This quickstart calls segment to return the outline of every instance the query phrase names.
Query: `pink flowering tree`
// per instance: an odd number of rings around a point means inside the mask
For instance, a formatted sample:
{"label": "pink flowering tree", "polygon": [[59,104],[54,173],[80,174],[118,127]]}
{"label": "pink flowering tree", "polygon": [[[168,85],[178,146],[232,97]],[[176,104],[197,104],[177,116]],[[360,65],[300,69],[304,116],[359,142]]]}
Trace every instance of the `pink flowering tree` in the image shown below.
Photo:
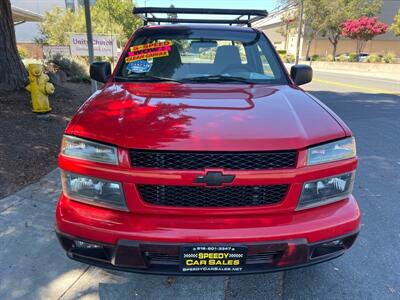
{"label": "pink flowering tree", "polygon": [[383,34],[387,32],[389,27],[388,25],[382,22],[379,22],[377,17],[371,17],[363,16],[357,19],[350,19],[343,23],[341,27],[342,27],[342,36],[357,40],[357,47],[356,51],[358,56],[362,51],[367,41],[372,40],[375,36]]}

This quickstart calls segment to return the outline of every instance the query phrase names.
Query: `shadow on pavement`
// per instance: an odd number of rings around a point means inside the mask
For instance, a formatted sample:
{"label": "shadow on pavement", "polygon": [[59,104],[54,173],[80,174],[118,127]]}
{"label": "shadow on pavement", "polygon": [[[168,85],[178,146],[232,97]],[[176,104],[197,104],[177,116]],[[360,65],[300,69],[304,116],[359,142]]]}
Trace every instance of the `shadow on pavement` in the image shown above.
{"label": "shadow on pavement", "polygon": [[355,117],[357,119],[376,118],[380,118],[382,117],[387,118],[396,117],[394,116],[400,112],[400,88],[399,86],[399,95],[387,94],[362,93],[356,92],[348,93],[314,90],[309,92],[321,100],[337,113],[351,128]]}

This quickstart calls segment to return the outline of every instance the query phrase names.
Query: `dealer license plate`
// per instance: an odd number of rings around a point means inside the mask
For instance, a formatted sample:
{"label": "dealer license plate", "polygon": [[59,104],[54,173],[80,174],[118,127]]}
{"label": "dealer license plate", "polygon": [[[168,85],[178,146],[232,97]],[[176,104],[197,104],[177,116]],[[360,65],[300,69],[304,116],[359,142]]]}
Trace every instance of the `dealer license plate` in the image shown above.
{"label": "dealer license plate", "polygon": [[245,264],[247,251],[247,247],[241,246],[208,245],[203,245],[199,246],[193,245],[195,246],[184,246],[181,250],[181,272],[238,272],[243,271]]}

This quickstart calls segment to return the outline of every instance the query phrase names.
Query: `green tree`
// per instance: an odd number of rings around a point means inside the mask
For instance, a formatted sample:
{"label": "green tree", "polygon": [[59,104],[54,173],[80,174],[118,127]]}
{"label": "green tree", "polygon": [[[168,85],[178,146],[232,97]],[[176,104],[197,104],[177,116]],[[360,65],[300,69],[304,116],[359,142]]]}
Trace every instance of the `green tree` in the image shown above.
{"label": "green tree", "polygon": [[[98,9],[104,13],[105,12],[110,14],[112,22],[120,26],[121,26],[122,39],[126,40],[129,39],[132,34],[136,29],[142,25],[142,21],[139,17],[132,15],[134,5],[132,0],[97,0],[96,2],[95,9]],[[101,22],[101,20],[98,21]]]}
{"label": "green tree", "polygon": [[[325,8],[323,0],[304,0],[304,8],[303,19],[304,31],[302,31],[302,35],[307,42],[306,57],[309,57],[310,48],[313,41],[324,28],[324,22],[328,12]],[[297,32],[299,24],[299,13],[298,8],[302,0],[281,0],[281,4],[288,10],[286,14],[285,12],[282,17],[282,25],[278,32],[285,36],[287,41],[287,34],[290,32]]]}
{"label": "green tree", "polygon": [[382,0],[338,0],[334,1],[330,0],[321,0],[325,8],[327,13],[323,27],[322,34],[327,37],[332,46],[332,55],[335,60],[336,56],[337,46],[339,42],[342,32],[342,24],[347,20],[353,18],[358,18],[362,16],[366,16],[370,17],[375,15],[379,13],[381,9],[382,5]]}
{"label": "green tree", "polygon": [[395,17],[394,16],[394,21],[392,25],[391,24],[391,29],[396,36],[400,36],[400,9],[399,9]]}
{"label": "green tree", "polygon": [[325,8],[323,0],[306,0],[304,3],[304,21],[305,27],[304,36],[307,43],[306,57],[309,57],[310,48],[313,40],[315,40],[320,33],[324,30],[324,21],[326,20],[328,12]]}
{"label": "green tree", "polygon": [[[353,18],[358,18],[362,16],[366,16],[370,17],[379,13],[382,6],[382,0],[304,0],[304,23],[306,26],[306,30],[304,34],[305,39],[308,41],[307,52],[309,52],[309,48],[313,39],[314,39],[319,35],[326,36],[332,45],[332,55],[335,60],[337,46],[341,37],[342,31],[341,25],[347,20]],[[299,7],[300,0],[280,0],[281,4],[285,7]],[[298,16],[298,13],[293,13],[297,16]],[[298,24],[297,20],[294,24]]]}
{"label": "green tree", "polygon": [[70,10],[65,11],[58,7],[55,7],[52,11],[46,12],[43,20],[39,25],[42,37],[40,37],[41,43],[46,43],[50,45],[69,45],[69,38],[68,33],[74,32],[74,28],[77,21],[77,16]]}
{"label": "green tree", "polygon": [[[324,22],[328,12],[325,8],[323,0],[304,0],[304,10],[303,19],[304,29],[305,29],[302,33],[302,35],[307,42],[306,57],[309,57],[310,48],[312,42],[324,28]],[[285,7],[289,8],[287,13],[283,14],[282,19],[282,25],[278,32],[287,38],[287,33],[293,31],[297,32],[298,28],[298,19],[299,15],[298,8],[301,0],[281,0],[281,4]]]}
{"label": "green tree", "polygon": [[[113,35],[117,37],[119,44],[125,44],[131,35],[142,23],[141,19],[133,15],[132,16],[133,4],[131,0],[97,0],[95,5],[91,7],[92,25],[93,34],[98,34]],[[69,45],[69,33],[77,33],[86,32],[84,9],[81,7],[74,12],[70,11],[64,11],[59,8],[55,8],[49,12],[46,12],[43,20],[40,24],[40,29],[42,36],[37,40],[52,45]]]}

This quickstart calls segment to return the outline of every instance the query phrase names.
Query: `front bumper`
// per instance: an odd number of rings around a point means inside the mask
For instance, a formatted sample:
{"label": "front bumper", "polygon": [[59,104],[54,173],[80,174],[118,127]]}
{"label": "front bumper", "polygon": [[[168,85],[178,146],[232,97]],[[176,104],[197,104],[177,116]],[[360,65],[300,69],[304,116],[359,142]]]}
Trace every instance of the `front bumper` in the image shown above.
{"label": "front bumper", "polygon": [[[238,244],[247,246],[248,254],[245,269],[237,274],[276,271],[309,265],[332,259],[339,256],[352,245],[356,238],[360,222],[360,212],[356,201],[353,196],[338,202],[315,208],[283,214],[208,216],[204,215],[194,216],[172,216],[148,214],[135,214],[110,210],[75,202],[62,195],[57,207],[56,227],[61,243],[70,258],[86,263],[119,270],[163,274],[177,274],[196,275],[200,273],[180,273],[179,258],[182,245],[203,245],[218,244],[227,245]],[[81,247],[76,245],[75,240],[88,242]],[[330,242],[340,240],[340,244]]]}
{"label": "front bumper", "polygon": [[218,271],[206,272],[182,272],[180,266],[180,249],[191,244],[171,244],[121,240],[117,245],[103,244],[91,241],[82,241],[81,239],[59,233],[57,233],[59,239],[68,256],[72,259],[99,267],[129,272],[176,275],[205,275],[248,274],[280,271],[312,265],[333,259],[342,255],[354,242],[358,233],[354,232],[345,236],[338,237],[332,240],[309,244],[305,239],[261,243],[241,244],[248,248],[246,263],[242,271],[238,272],[222,272]]}

